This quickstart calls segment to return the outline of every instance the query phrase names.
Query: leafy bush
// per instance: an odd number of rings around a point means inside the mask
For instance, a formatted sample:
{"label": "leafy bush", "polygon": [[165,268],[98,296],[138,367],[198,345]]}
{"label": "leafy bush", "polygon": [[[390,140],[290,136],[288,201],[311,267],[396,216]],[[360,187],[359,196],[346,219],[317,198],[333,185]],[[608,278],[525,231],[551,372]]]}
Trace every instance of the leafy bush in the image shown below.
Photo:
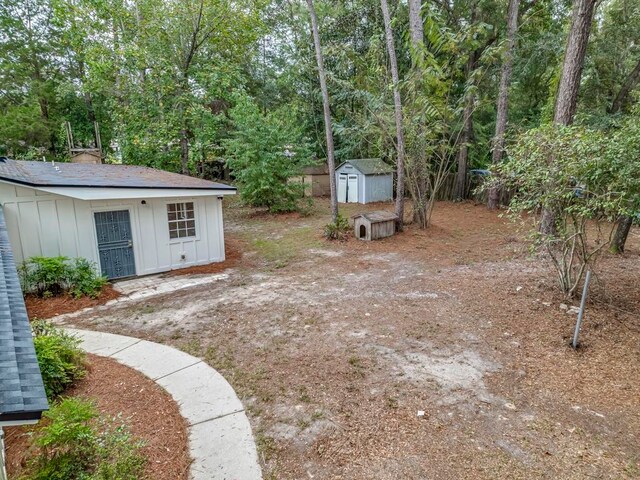
{"label": "leafy bush", "polygon": [[50,323],[42,321],[32,322],[32,330],[34,334],[34,345],[44,384],[47,398],[51,401],[77,380],[83,377],[86,373],[84,364],[85,354],[79,347],[80,340],[75,338],[56,328]]}
{"label": "leafy bush", "polygon": [[237,128],[226,143],[230,157],[228,161],[229,168],[239,184],[241,197],[248,204],[255,207],[266,207],[272,214],[298,210],[298,203],[302,196],[302,184],[289,180],[300,173],[300,166],[309,162],[308,145],[302,135],[300,125],[296,123],[296,115],[289,110],[277,110],[264,115],[258,106],[248,97],[240,97],[235,107],[229,112]]}
{"label": "leafy bush", "polygon": [[51,410],[44,414],[45,420],[35,432],[34,445],[39,451],[28,466],[24,480],[135,480],[141,477],[146,459],[140,454],[141,442],[133,439],[125,424],[115,424],[100,416],[92,402],[76,398],[68,398],[52,406]]}
{"label": "leafy bush", "polygon": [[344,217],[342,215],[338,215],[336,222],[332,222],[328,224],[324,228],[324,235],[327,239],[332,240],[346,240],[348,236],[350,230],[350,226],[348,220]]}
{"label": "leafy bush", "polygon": [[[515,144],[509,148],[509,158],[498,167],[494,182],[501,182],[516,193],[508,208],[518,219],[523,212],[532,214],[535,221],[534,246],[546,254],[556,269],[561,289],[568,298],[575,294],[587,269],[594,269],[599,255],[609,245],[615,220],[620,215],[632,215],[640,206],[640,165],[637,154],[640,144],[640,125],[629,121],[615,132],[606,134],[576,126],[543,125],[520,136]],[[550,235],[540,233],[541,218],[538,214],[544,210],[553,213],[554,233]]]}
{"label": "leafy bush", "polygon": [[106,279],[96,273],[95,264],[83,258],[76,258],[72,260],[64,256],[50,257],[34,256],[22,263],[19,269],[21,283],[23,291],[43,297],[49,297],[59,295],[68,292],[76,298],[86,295],[93,298],[98,296],[103,286],[107,283]]}
{"label": "leafy bush", "polygon": [[96,273],[95,264],[84,258],[76,258],[71,261],[68,280],[69,282],[69,290],[72,295],[77,298],[84,296],[88,296],[93,298],[99,295],[103,287],[107,282],[106,278]]}

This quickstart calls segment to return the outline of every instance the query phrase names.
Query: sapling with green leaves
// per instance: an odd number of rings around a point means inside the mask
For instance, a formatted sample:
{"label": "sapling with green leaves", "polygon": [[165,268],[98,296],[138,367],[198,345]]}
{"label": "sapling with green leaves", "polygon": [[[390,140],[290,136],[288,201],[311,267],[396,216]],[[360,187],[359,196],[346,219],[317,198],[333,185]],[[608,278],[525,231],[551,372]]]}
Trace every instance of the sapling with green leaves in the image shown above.
{"label": "sapling with green leaves", "polygon": [[256,207],[266,207],[271,213],[278,213],[295,211],[302,196],[302,184],[292,181],[292,177],[300,174],[301,166],[310,163],[310,150],[294,111],[286,108],[263,114],[257,104],[248,96],[239,96],[235,107],[230,110],[230,115],[236,127],[230,138],[225,143],[229,156],[228,165],[240,188],[240,195],[247,204]]}
{"label": "sapling with green leaves", "polygon": [[[508,209],[515,218],[521,218],[524,213],[531,214],[535,224],[532,232],[534,248],[546,254],[556,270],[561,290],[568,298],[575,295],[588,269],[595,269],[598,258],[611,242],[615,218],[638,207],[640,161],[637,155],[638,137],[627,124],[613,134],[606,135],[602,132],[574,126],[555,125],[543,126],[526,132],[508,150],[508,160],[497,168],[494,182],[501,182],[516,193]],[[553,235],[540,232],[541,212],[546,210],[557,212],[557,230]]]}

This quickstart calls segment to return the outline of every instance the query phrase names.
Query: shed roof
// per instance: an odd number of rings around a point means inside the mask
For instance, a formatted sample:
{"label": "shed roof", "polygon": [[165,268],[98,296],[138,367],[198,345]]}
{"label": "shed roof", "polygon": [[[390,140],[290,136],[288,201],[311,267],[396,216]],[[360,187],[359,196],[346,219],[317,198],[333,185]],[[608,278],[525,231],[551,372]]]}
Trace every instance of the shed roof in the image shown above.
{"label": "shed roof", "polygon": [[219,190],[237,190],[232,186],[201,179],[141,166],[110,164],[56,163],[37,161],[17,161],[0,156],[0,179],[33,187],[132,188],[155,189]]}
{"label": "shed roof", "polygon": [[393,173],[395,171],[393,167],[380,159],[374,158],[368,159],[353,159],[347,160],[341,164],[338,168],[339,168],[348,163],[354,166],[358,170],[365,175],[369,175]]}
{"label": "shed roof", "polygon": [[302,168],[302,173],[305,175],[325,175],[329,174],[328,165],[325,163],[326,164],[307,166]]}
{"label": "shed roof", "polygon": [[43,411],[49,409],[33,342],[30,326],[7,230],[2,207],[0,207],[0,425],[4,422],[26,423],[40,418]]}
{"label": "shed roof", "polygon": [[365,218],[372,223],[376,223],[390,221],[396,221],[399,217],[394,213],[386,211],[374,211],[372,212],[366,212],[361,214],[357,214],[351,217],[354,219],[361,217]]}

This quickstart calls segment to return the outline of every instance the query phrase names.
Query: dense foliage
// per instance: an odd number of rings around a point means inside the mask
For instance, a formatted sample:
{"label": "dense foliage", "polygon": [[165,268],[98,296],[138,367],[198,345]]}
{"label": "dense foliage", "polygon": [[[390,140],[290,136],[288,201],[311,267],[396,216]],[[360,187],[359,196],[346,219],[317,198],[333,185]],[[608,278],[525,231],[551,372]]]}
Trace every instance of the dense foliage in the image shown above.
{"label": "dense foliage", "polygon": [[241,197],[247,204],[257,207],[265,207],[271,212],[278,213],[296,210],[298,203],[302,196],[302,184],[290,180],[301,173],[301,166],[311,164],[308,148],[298,124],[295,112],[280,110],[264,114],[250,98],[244,96],[229,112],[235,126],[230,139],[225,142],[229,156],[228,165],[239,185]]}
{"label": "dense foliage", "polygon": [[34,345],[48,400],[51,402],[76,381],[85,376],[85,354],[79,347],[80,341],[49,323],[42,321],[35,321],[31,324],[34,335]]}
{"label": "dense foliage", "polygon": [[[568,127],[550,124],[531,130],[520,136],[518,142],[511,146],[507,161],[500,165],[496,179],[516,193],[508,209],[517,216],[524,212],[531,213],[536,220],[535,244],[549,255],[558,273],[561,288],[569,297],[574,294],[587,269],[595,268],[597,258],[610,244],[618,215],[637,215],[640,210],[640,133],[637,121],[625,121],[609,134],[579,126]],[[555,231],[552,236],[540,232],[540,213],[545,209],[555,213]]]}
{"label": "dense foliage", "polygon": [[[94,144],[93,120],[99,121],[103,144],[113,158],[180,171],[186,158],[191,173],[208,171],[206,166],[229,155],[225,141],[238,126],[227,112],[246,91],[264,113],[293,110],[300,128],[309,139],[318,158],[324,158],[322,114],[306,6],[303,1],[261,0],[244,1],[242,9],[228,0],[137,0],[130,2],[75,0],[6,0],[0,8],[0,150],[19,158],[66,157],[63,122],[70,121],[78,145]],[[408,41],[408,14],[406,2],[391,2],[406,123],[409,160],[429,159],[434,149],[428,143],[442,137],[456,140],[461,128],[465,101],[470,100],[473,112],[468,154],[471,168],[489,163],[501,55],[505,47],[506,2],[494,0],[456,0],[452,2],[423,2],[424,52],[413,52]],[[331,97],[337,160],[380,156],[394,161],[394,131],[390,80],[379,0],[316,1]],[[578,121],[608,127],[610,117],[629,112],[638,83],[632,72],[640,60],[640,5],[626,0],[609,0],[599,5],[591,36],[580,97]],[[559,0],[521,1],[510,107],[510,135],[550,120],[572,3]],[[457,141],[449,142],[454,148],[446,154],[454,161]]]}
{"label": "dense foliage", "polygon": [[145,460],[140,451],[142,444],[130,435],[126,425],[100,415],[92,402],[77,398],[66,398],[55,404],[44,415],[44,420],[34,433],[34,444],[37,450],[25,473],[21,478],[25,480],[137,480],[143,473]]}
{"label": "dense foliage", "polygon": [[49,297],[68,293],[77,298],[82,296],[97,297],[107,282],[106,278],[98,274],[93,263],[83,258],[76,258],[72,260],[64,256],[50,257],[35,256],[28,259],[19,266],[20,279],[23,292],[37,295],[43,297]]}

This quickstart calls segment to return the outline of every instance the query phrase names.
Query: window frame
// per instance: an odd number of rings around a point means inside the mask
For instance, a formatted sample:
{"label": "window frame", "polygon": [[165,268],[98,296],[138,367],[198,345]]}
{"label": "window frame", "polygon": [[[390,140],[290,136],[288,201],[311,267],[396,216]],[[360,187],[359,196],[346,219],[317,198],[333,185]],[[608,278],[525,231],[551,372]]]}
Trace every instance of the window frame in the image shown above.
{"label": "window frame", "polygon": [[[193,241],[199,239],[198,216],[198,211],[197,202],[193,199],[189,199],[187,200],[177,200],[167,201],[165,204],[165,209],[167,232],[169,243],[180,243],[186,241]],[[186,204],[190,203],[193,204],[193,219],[189,218],[182,220],[178,219],[172,220],[168,217],[170,213],[169,208],[170,205],[185,205],[185,211],[186,209]],[[171,237],[171,228],[172,224],[176,224],[183,221],[187,222],[191,220],[193,223],[193,228],[194,234],[186,236],[178,236],[174,238]],[[178,228],[178,234],[181,229]]]}

